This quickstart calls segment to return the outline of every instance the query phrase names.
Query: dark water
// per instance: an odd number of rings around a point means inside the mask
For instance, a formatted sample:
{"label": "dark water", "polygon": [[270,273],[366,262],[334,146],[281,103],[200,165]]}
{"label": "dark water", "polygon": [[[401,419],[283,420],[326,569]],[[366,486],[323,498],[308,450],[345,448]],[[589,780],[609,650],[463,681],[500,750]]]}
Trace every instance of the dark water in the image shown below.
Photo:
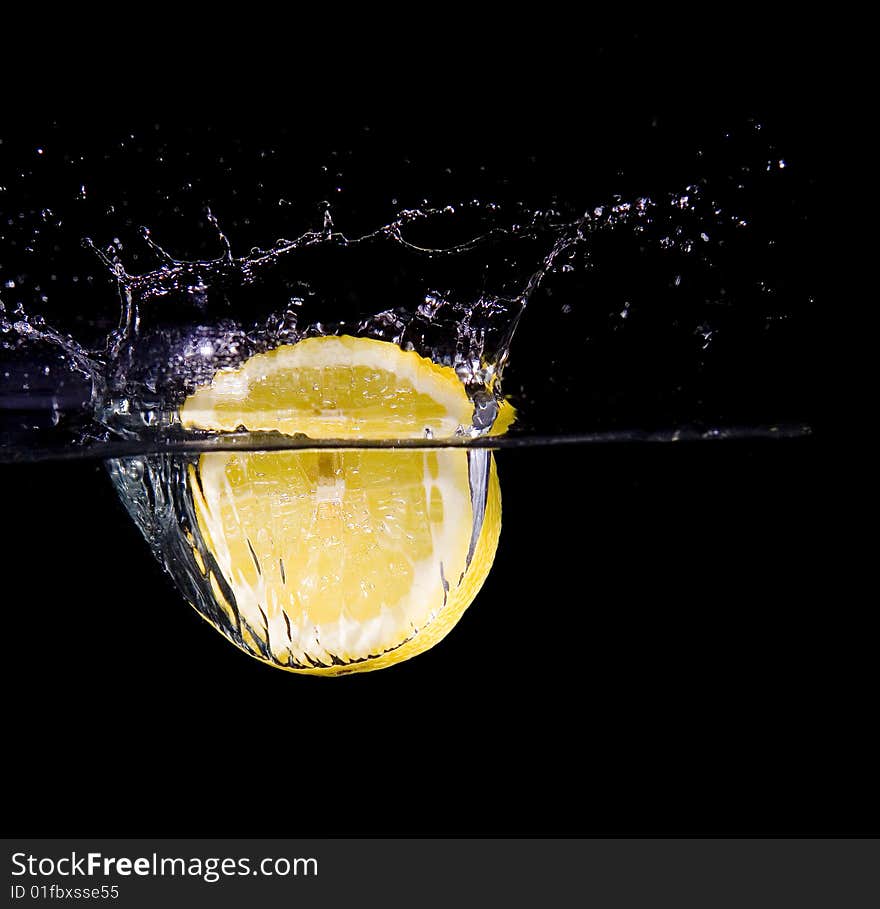
{"label": "dark water", "polygon": [[[56,741],[79,741],[64,761],[66,773],[49,776],[8,823],[34,830],[33,803],[50,805],[58,829],[111,828],[175,832],[313,831],[560,832],[670,832],[803,831],[833,825],[847,799],[849,816],[859,817],[859,768],[867,769],[869,723],[859,707],[871,686],[867,615],[837,572],[825,521],[827,495],[817,483],[826,456],[810,442],[668,447],[536,448],[498,454],[505,516],[498,556],[484,589],[451,635],[431,651],[389,670],[331,681],[294,677],[248,660],[205,625],[152,560],[98,464],[16,465],[5,469],[4,495],[27,501],[5,546],[4,565],[28,584],[8,614],[6,667],[18,696],[41,704],[38,713],[19,716],[15,762],[37,765]],[[253,807],[252,785],[279,779],[297,808]],[[99,821],[86,816],[121,767],[131,780],[124,798],[104,801]],[[847,775],[830,770],[826,786],[808,768],[840,751]],[[385,785],[414,800],[404,818],[386,809]]]}

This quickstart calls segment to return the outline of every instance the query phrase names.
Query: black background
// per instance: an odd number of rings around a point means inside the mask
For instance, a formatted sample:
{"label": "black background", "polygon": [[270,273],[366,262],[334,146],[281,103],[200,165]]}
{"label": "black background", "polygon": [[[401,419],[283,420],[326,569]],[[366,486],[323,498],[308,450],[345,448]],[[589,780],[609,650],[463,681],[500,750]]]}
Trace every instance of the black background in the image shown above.
{"label": "black background", "polygon": [[[391,670],[333,680],[298,678],[245,659],[185,606],[146,549],[96,462],[2,467],[7,790],[6,828],[13,834],[613,834],[865,832],[876,822],[868,794],[869,666],[863,604],[852,594],[828,451],[820,433],[809,440],[533,450],[500,454],[504,523],[500,552],[484,590],[449,638],[428,653]],[[130,65],[88,90],[89,110],[61,111],[61,117],[100,129],[157,115],[190,125],[194,116],[237,129],[279,114],[265,86],[293,86],[310,100],[300,110],[326,139],[371,122],[395,155],[406,142],[425,160],[516,162],[537,154],[557,182],[588,170],[592,189],[610,187],[619,162],[643,167],[643,176],[675,174],[680,150],[732,118],[759,115],[816,172],[823,150],[816,126],[823,63],[815,32],[740,27],[631,32],[580,44],[558,20],[546,33],[425,46],[415,55],[378,48],[362,82],[341,71],[337,52],[323,64],[268,52],[264,70],[217,79],[218,47],[172,42],[163,51],[178,81],[172,95],[154,60],[147,83],[129,89]],[[31,105],[12,129],[24,143],[55,108],[41,85],[31,85]],[[582,166],[572,105],[580,106],[608,137]],[[682,140],[643,152],[653,120],[672,123]],[[798,416],[822,427],[813,391],[798,402]],[[219,115],[218,94],[234,100]],[[121,90],[124,110],[109,103]]]}

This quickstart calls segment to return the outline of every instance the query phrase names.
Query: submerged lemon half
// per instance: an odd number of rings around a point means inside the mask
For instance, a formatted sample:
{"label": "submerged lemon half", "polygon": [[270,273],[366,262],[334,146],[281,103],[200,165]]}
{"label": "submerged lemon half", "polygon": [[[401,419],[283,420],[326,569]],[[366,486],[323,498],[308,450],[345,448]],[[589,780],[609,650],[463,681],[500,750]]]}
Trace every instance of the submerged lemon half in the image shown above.
{"label": "submerged lemon half", "polygon": [[[387,667],[426,650],[448,633],[477,594],[490,569],[499,539],[501,516],[500,488],[492,455],[489,451],[354,449],[205,453],[189,468],[188,483],[200,541],[192,539],[194,558],[218,608],[208,619],[243,650],[274,665],[300,672],[332,675]],[[185,427],[228,431],[240,428],[342,440],[448,437],[472,421],[473,405],[454,371],[387,342],[349,337],[311,338],[253,357],[236,370],[225,370],[187,399],[180,412]],[[512,407],[502,404],[492,432],[502,432],[512,420]]]}

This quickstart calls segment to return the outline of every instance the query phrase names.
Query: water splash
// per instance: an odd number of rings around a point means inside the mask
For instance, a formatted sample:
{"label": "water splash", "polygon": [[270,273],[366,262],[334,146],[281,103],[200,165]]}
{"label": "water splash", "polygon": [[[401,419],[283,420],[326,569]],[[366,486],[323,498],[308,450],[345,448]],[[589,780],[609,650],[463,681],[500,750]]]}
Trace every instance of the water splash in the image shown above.
{"label": "water splash", "polygon": [[[84,241],[118,295],[119,313],[101,337],[89,343],[50,325],[23,303],[15,277],[1,291],[19,298],[10,310],[0,309],[4,456],[27,447],[89,451],[116,438],[152,444],[184,443],[175,415],[182,400],[221,369],[235,366],[253,354],[317,335],[345,333],[391,341],[454,368],[475,404],[476,435],[491,423],[493,399],[512,394],[521,414],[518,432],[528,437],[637,429],[656,434],[690,421],[741,422],[750,415],[705,406],[715,365],[725,362],[727,339],[755,338],[796,316],[790,297],[780,293],[780,271],[763,265],[777,240],[754,200],[768,185],[772,192],[791,169],[766,156],[767,167],[732,168],[723,180],[692,182],[673,192],[617,196],[577,211],[570,202],[536,209],[519,202],[474,200],[399,209],[392,219],[359,233],[346,231],[347,217],[325,202],[308,230],[264,248],[236,249],[237,231],[224,228],[222,211],[203,210],[205,257],[175,256],[167,240],[144,226],[139,247],[114,235],[110,242]],[[627,387],[635,357],[656,370],[664,404],[658,407],[654,389]],[[43,208],[38,219],[44,232],[64,219],[53,208]],[[769,407],[752,415],[753,423],[791,417],[784,407],[774,414]],[[30,379],[47,365],[51,376],[36,394]]]}
{"label": "water splash", "polygon": [[[84,350],[71,336],[58,333],[38,317],[29,320],[22,311],[13,323],[2,313],[2,331],[14,339],[7,347],[20,352],[32,341],[57,349],[77,371],[91,380],[95,427],[128,437],[174,426],[177,406],[198,386],[209,381],[218,369],[237,366],[251,355],[312,336],[350,334],[387,340],[455,369],[475,403],[475,427],[481,430],[491,427],[489,401],[500,392],[500,379],[517,325],[530,299],[559,257],[585,238],[588,215],[572,223],[561,222],[557,212],[532,212],[527,223],[503,223],[498,204],[471,202],[464,205],[402,210],[392,222],[353,238],[334,228],[330,207],[324,211],[323,225],[294,239],[279,239],[271,249],[256,248],[238,257],[212,211],[206,214],[222,248],[215,258],[193,261],[174,258],[144,227],[143,240],[162,263],[156,269],[140,274],[127,272],[118,242],[100,249],[89,237],[85,241],[117,284],[121,304],[119,322],[100,349]],[[355,304],[344,305],[332,280],[341,272],[350,273],[350,258],[360,252],[397,259],[393,266],[417,292],[417,305],[399,305],[370,312],[365,290],[356,291]],[[410,237],[411,226],[451,220],[462,211],[488,222],[483,230],[449,246],[427,245]],[[471,291],[472,276],[456,287],[437,289],[426,283],[437,260],[468,260],[464,272],[476,261],[484,286]],[[230,294],[246,298],[234,308],[249,314],[264,308],[266,297],[275,298],[266,285],[285,291],[287,306],[270,310],[260,321],[215,317],[212,308],[219,296],[221,311]],[[487,262],[500,256],[503,270],[491,287],[486,282]],[[302,319],[310,303],[317,304],[319,318]]]}

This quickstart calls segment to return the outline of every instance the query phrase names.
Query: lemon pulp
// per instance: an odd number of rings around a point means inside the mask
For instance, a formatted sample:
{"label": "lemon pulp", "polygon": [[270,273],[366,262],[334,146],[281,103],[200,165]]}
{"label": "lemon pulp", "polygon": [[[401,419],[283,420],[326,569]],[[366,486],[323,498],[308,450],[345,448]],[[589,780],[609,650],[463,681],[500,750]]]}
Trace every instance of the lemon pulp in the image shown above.
{"label": "lemon pulp", "polygon": [[[455,625],[489,573],[500,533],[500,489],[492,456],[489,451],[352,449],[204,453],[189,469],[188,483],[200,539],[192,539],[194,557],[219,609],[206,618],[239,646],[256,657],[285,668],[319,675],[377,669],[404,660],[432,646]],[[184,426],[220,430],[272,430],[319,439],[387,439],[449,436],[470,423],[473,407],[454,371],[384,341],[330,337],[310,339],[254,357],[237,369],[223,371],[187,399],[180,413]],[[504,405],[494,428],[503,432],[513,415]]]}

